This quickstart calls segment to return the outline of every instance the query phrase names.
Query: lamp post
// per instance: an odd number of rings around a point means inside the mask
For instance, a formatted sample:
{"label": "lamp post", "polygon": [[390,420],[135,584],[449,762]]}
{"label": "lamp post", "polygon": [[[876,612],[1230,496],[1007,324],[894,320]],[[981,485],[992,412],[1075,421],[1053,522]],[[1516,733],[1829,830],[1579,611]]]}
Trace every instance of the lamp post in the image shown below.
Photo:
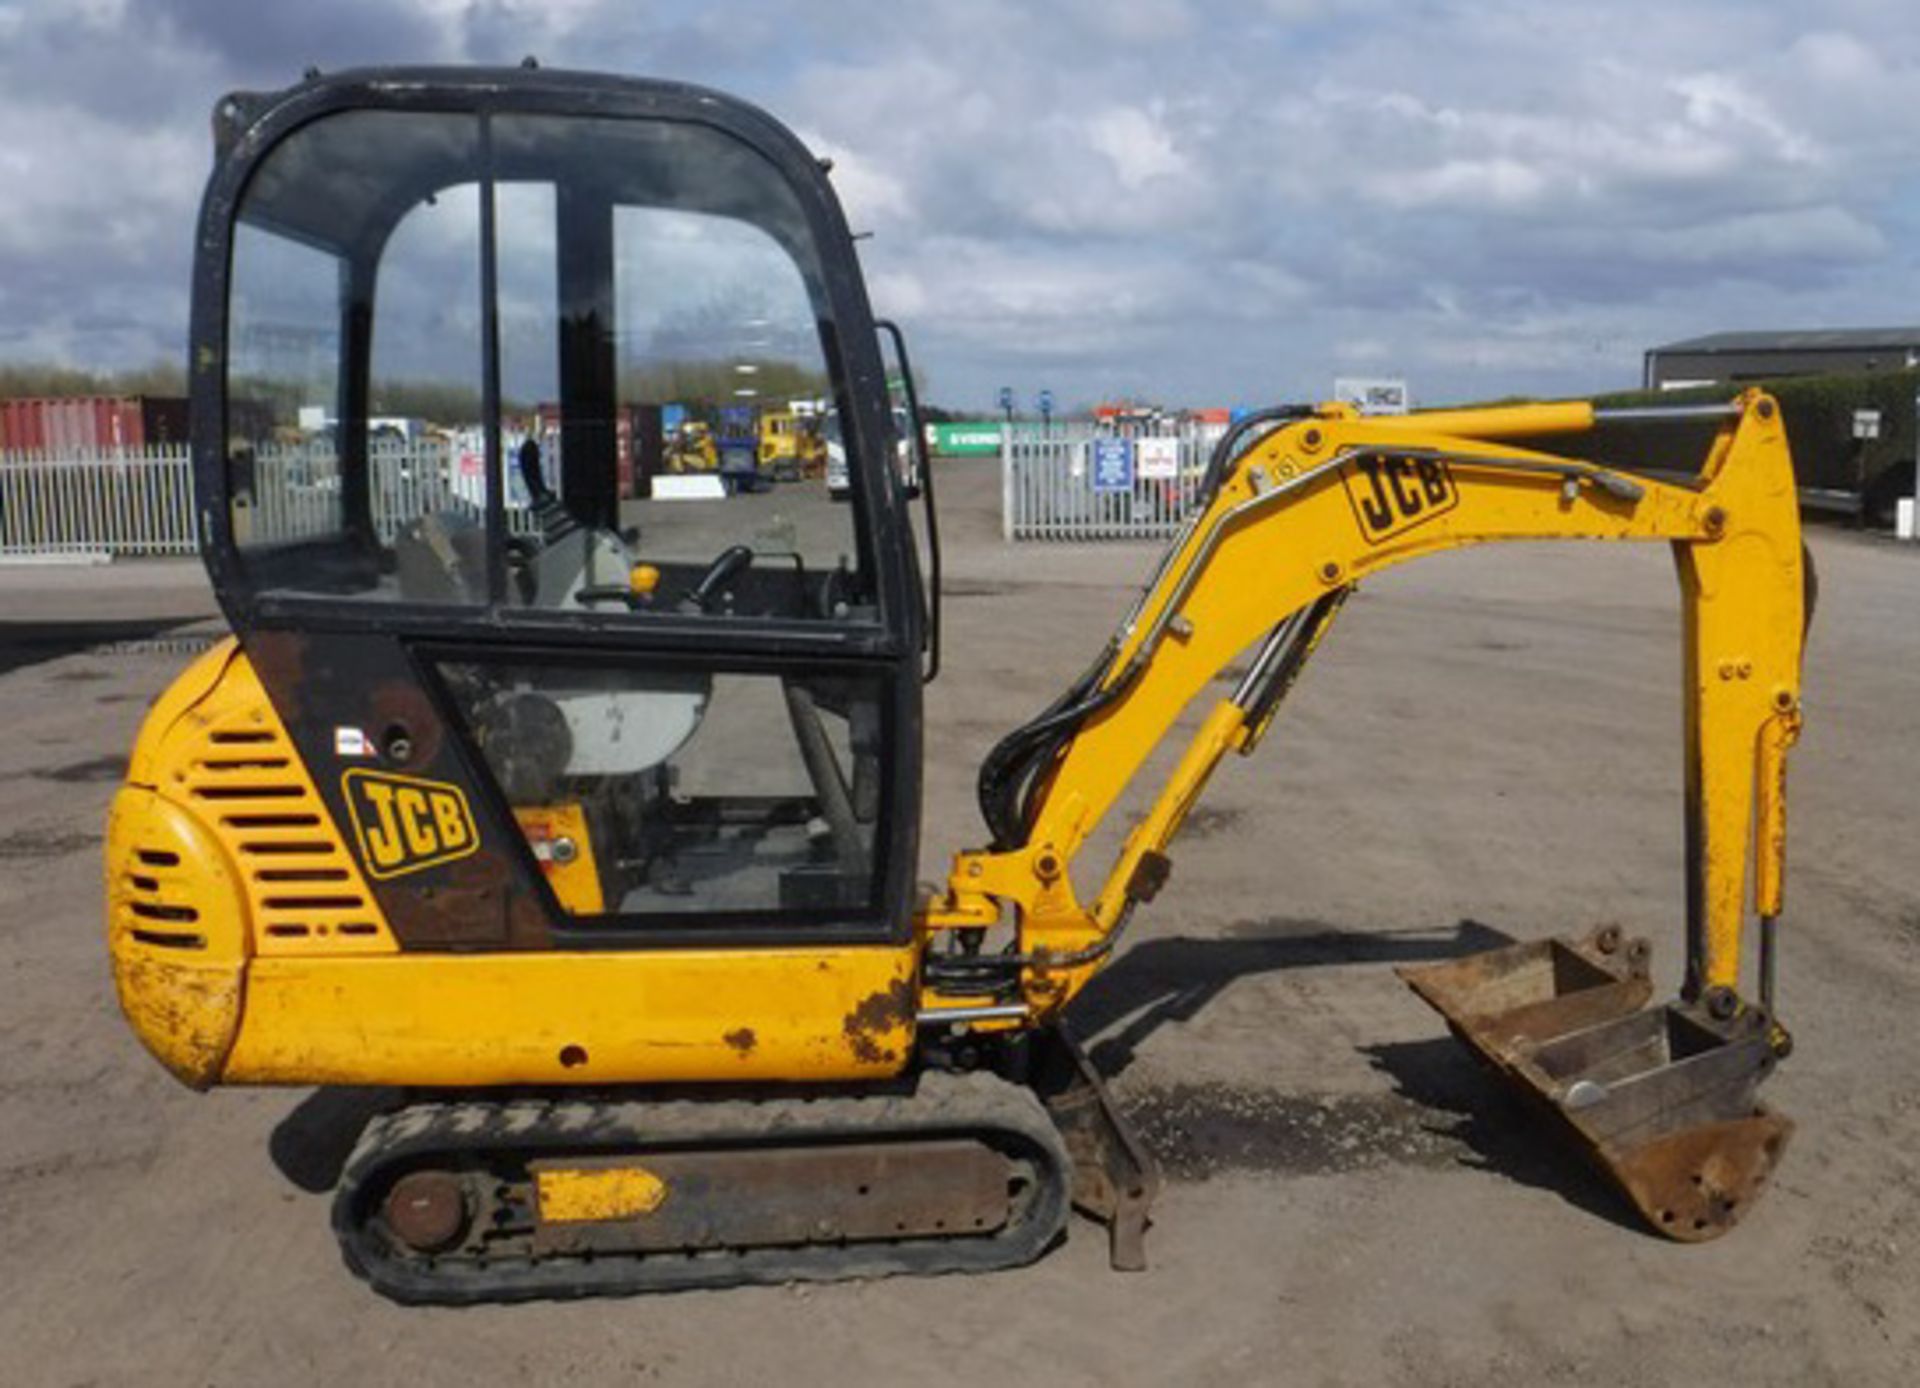
{"label": "lamp post", "polygon": [[1050,437],[1051,431],[1051,415],[1053,411],[1053,395],[1050,389],[1042,389],[1038,396],[1038,407],[1042,415],[1043,423],[1043,436]]}

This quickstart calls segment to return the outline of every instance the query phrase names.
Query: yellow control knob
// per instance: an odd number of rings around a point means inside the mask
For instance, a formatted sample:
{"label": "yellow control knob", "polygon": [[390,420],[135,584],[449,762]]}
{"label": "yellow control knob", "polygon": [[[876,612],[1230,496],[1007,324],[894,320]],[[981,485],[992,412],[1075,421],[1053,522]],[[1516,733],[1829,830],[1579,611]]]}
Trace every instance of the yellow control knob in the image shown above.
{"label": "yellow control knob", "polygon": [[651,595],[659,585],[660,573],[656,567],[648,564],[635,564],[630,572],[629,581],[630,591],[640,595]]}

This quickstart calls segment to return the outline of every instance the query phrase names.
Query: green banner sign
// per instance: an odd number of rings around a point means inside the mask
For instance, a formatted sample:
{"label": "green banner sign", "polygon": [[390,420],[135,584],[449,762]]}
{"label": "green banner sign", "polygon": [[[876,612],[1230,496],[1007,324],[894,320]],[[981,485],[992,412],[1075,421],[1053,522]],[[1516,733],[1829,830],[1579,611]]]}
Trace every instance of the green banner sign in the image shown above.
{"label": "green banner sign", "polygon": [[997,455],[1000,451],[1002,426],[998,422],[988,421],[934,424],[933,451],[937,454],[951,456]]}

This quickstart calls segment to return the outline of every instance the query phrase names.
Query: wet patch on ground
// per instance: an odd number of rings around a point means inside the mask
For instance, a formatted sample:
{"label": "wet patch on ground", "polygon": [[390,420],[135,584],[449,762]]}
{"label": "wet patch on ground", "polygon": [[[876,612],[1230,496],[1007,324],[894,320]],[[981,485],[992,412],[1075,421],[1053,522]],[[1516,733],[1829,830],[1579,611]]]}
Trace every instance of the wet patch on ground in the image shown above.
{"label": "wet patch on ground", "polygon": [[1295,1094],[1213,1082],[1147,1087],[1125,1097],[1121,1105],[1170,1178],[1199,1181],[1233,1171],[1293,1174],[1327,1174],[1392,1165],[1437,1167],[1455,1164],[1467,1150],[1458,1138],[1436,1122],[1433,1112],[1396,1094],[1360,1095]]}
{"label": "wet patch on ground", "polygon": [[38,779],[66,783],[105,783],[116,782],[124,778],[129,765],[127,757],[110,755],[93,758],[56,767],[37,769],[31,773]]}
{"label": "wet patch on ground", "polygon": [[[1233,826],[1241,818],[1242,812],[1233,808],[1214,806],[1201,806],[1190,812],[1182,822],[1177,835],[1179,839],[1195,838],[1203,839]],[[1137,825],[1147,818],[1145,811],[1132,811],[1128,817],[1129,826]]]}
{"label": "wet patch on ground", "polygon": [[1242,813],[1239,809],[1210,806],[1202,806],[1192,811],[1182,823],[1180,834],[1184,837],[1204,839],[1233,826],[1240,820]]}
{"label": "wet patch on ground", "polygon": [[81,831],[26,828],[0,836],[0,861],[18,861],[55,858],[93,848],[103,841],[100,834]]}
{"label": "wet patch on ground", "polygon": [[964,580],[947,578],[942,580],[941,593],[942,598],[965,598],[1006,596],[1023,590],[1019,585],[979,580]]}

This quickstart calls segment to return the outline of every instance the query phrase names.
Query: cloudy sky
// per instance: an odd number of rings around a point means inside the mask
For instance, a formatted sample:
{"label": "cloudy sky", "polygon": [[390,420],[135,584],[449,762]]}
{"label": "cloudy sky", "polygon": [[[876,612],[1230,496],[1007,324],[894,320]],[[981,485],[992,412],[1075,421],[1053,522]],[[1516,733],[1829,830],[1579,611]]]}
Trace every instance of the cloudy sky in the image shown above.
{"label": "cloudy sky", "polygon": [[1047,0],[811,0],[0,0],[0,357],[116,367],[183,353],[191,221],[209,158],[205,115],[222,90],[285,86],[305,68],[407,61],[541,61],[700,81],[757,100],[836,160],[835,180],[857,230],[877,307],[906,324],[938,401],[985,406],[1001,383],[1075,403],[1126,391],[1184,403],[1251,403],[1325,395],[1335,374],[1405,375],[1421,400],[1588,391],[1636,383],[1645,346],[1714,329],[1920,323],[1920,6],[1909,0],[1598,0]]}

